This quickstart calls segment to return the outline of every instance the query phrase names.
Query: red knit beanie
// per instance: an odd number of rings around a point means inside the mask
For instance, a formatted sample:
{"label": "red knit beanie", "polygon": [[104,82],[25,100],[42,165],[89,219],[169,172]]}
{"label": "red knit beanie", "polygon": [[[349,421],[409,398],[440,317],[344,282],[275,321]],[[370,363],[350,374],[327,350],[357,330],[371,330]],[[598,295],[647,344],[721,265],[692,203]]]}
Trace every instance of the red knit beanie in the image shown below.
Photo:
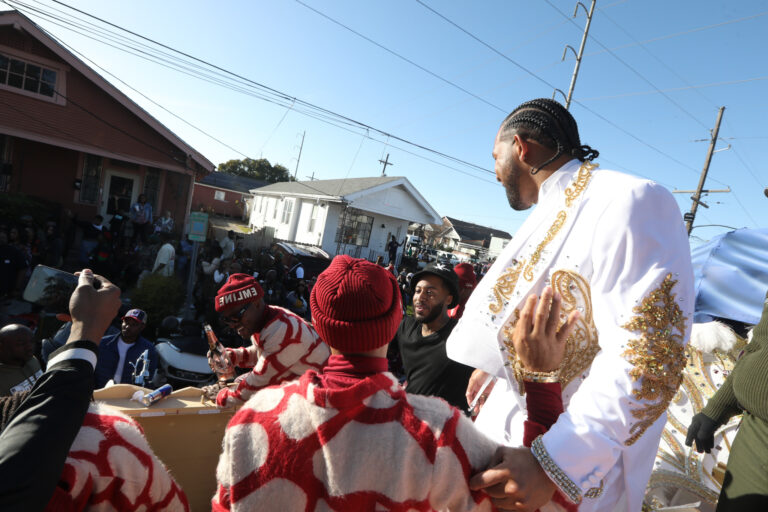
{"label": "red knit beanie", "polygon": [[328,345],[342,352],[353,353],[365,352],[384,346],[392,340],[402,319],[401,297],[396,279],[392,273],[381,267],[365,260],[352,258],[346,255],[335,256],[328,268],[319,275],[310,297],[313,326]]}
{"label": "red knit beanie", "polygon": [[236,273],[231,275],[223,286],[219,290],[215,300],[215,310],[218,312],[238,306],[242,306],[250,302],[256,302],[264,296],[263,289],[255,278],[247,274],[240,273]]}
{"label": "red knit beanie", "polygon": [[458,275],[459,281],[459,289],[466,288],[474,289],[477,283],[476,276],[473,267],[468,263],[460,263],[455,266],[453,270]]}

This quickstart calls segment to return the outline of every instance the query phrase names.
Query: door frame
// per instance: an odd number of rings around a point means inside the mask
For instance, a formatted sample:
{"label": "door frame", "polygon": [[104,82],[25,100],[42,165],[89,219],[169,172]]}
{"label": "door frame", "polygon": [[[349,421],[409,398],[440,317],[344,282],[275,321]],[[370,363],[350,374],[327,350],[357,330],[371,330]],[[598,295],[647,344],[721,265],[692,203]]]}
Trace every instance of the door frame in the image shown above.
{"label": "door frame", "polygon": [[111,178],[115,176],[132,180],[134,184],[132,188],[130,205],[135,204],[138,198],[140,187],[139,180],[142,178],[140,174],[110,169],[104,171],[104,185],[102,191],[100,213],[106,222],[107,220],[107,212],[109,196],[109,191],[111,183]]}

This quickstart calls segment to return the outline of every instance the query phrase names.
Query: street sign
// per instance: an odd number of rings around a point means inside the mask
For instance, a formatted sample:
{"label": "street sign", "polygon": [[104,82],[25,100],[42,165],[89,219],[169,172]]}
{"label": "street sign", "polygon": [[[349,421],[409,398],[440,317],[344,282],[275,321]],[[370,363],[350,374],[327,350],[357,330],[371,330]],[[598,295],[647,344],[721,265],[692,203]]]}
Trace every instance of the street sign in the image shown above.
{"label": "street sign", "polygon": [[208,229],[208,214],[201,212],[190,212],[190,227],[188,237],[189,241],[205,242]]}

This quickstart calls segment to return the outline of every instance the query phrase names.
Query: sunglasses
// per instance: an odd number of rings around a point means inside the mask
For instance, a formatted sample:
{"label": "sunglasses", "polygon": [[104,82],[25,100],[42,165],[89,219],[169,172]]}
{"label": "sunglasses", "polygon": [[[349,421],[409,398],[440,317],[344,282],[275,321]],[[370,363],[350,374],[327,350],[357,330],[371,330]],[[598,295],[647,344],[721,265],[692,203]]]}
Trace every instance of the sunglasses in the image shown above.
{"label": "sunglasses", "polygon": [[224,316],[221,317],[221,320],[225,323],[231,326],[239,322],[249,307],[250,307],[251,303],[248,303],[236,312],[230,315]]}

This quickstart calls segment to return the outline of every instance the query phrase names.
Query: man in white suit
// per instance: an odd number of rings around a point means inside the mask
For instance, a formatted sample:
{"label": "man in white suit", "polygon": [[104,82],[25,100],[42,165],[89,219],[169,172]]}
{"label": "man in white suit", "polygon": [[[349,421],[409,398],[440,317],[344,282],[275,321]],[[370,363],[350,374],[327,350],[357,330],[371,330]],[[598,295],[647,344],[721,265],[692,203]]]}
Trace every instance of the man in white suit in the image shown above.
{"label": "man in white suit", "polygon": [[[471,400],[483,382],[496,381],[475,423],[488,436],[506,445],[498,454],[496,466],[475,476],[472,484],[487,491],[501,510],[562,510],[566,507],[551,500],[556,489],[582,511],[639,511],[665,420],[665,411],[680,383],[693,309],[693,279],[688,242],[679,210],[671,194],[657,183],[602,169],[592,162],[599,152],[581,144],[576,122],[564,107],[553,100],[539,99],[523,103],[503,121],[495,140],[493,153],[497,178],[504,186],[511,207],[521,211],[537,205],[470,298],[463,317],[448,340],[447,353],[454,360],[477,368],[467,392]],[[526,415],[523,381],[560,382],[565,411],[549,431],[536,439],[530,448],[517,448]],[[557,336],[557,328],[542,329],[551,306],[559,312],[558,325],[577,316],[574,333],[568,338],[564,362],[549,372],[530,372],[517,358],[512,338],[533,344],[544,337]]]}

